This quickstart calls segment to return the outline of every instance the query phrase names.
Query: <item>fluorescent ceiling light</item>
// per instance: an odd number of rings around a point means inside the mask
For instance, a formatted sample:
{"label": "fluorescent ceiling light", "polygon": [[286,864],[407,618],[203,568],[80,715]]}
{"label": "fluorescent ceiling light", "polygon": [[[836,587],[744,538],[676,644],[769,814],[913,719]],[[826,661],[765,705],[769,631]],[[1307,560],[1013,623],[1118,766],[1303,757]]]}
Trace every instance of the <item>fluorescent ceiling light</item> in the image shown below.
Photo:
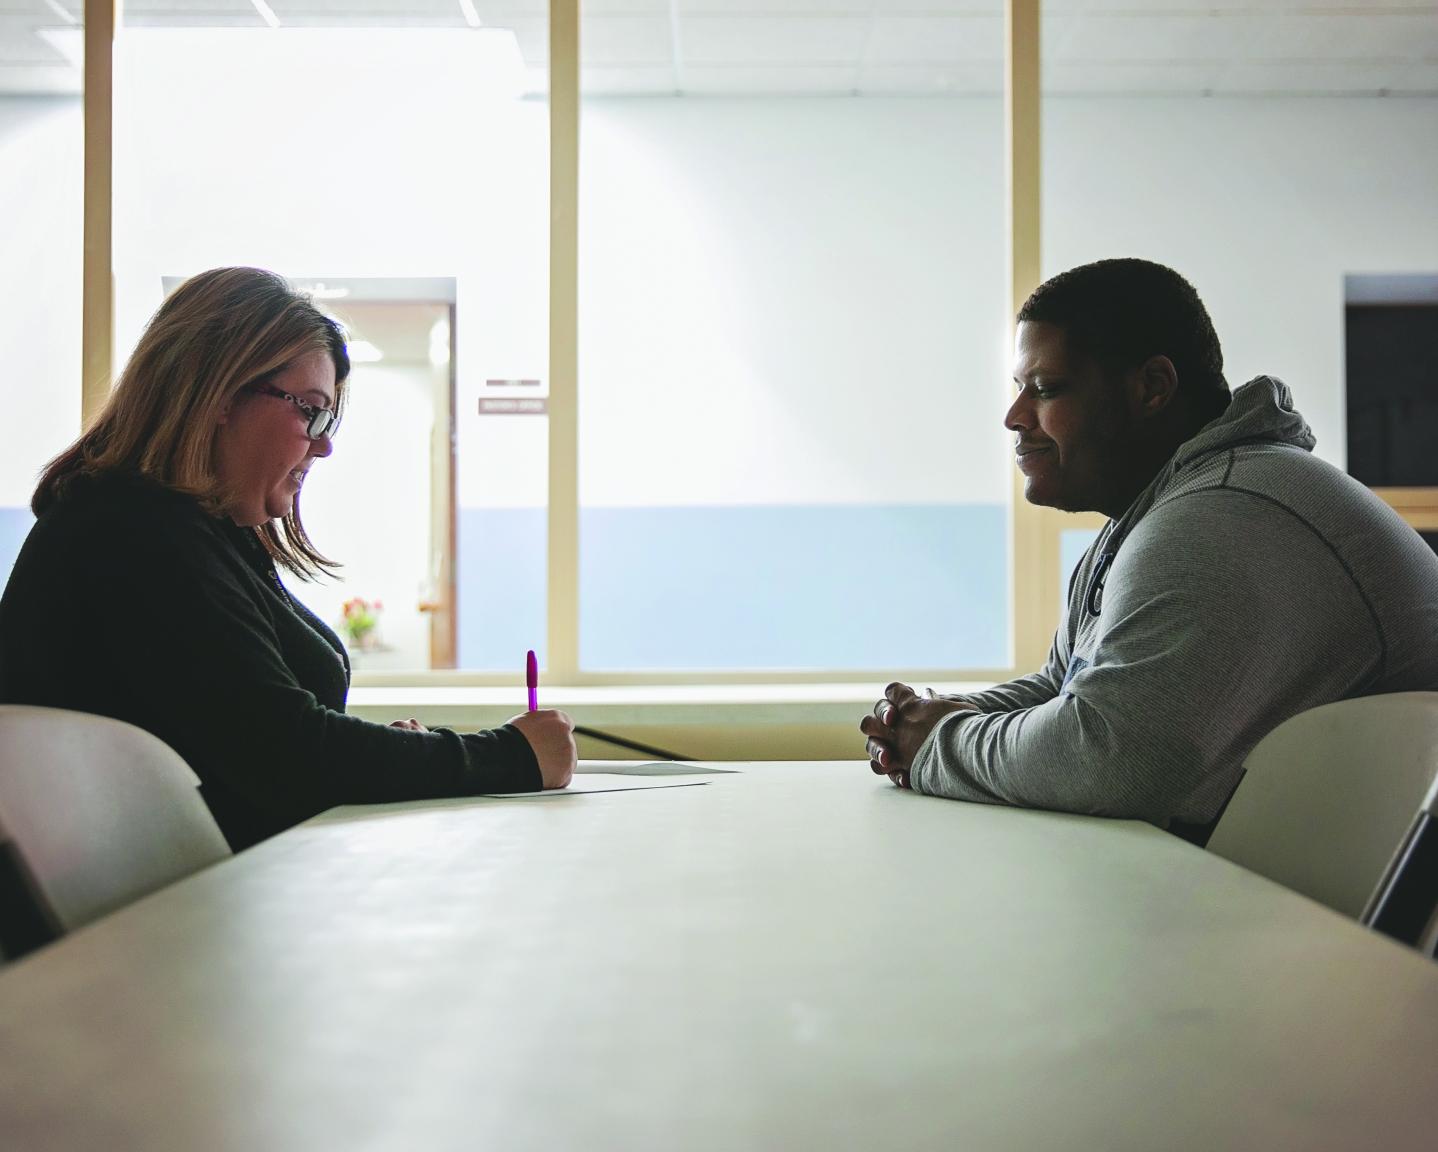
{"label": "fluorescent ceiling light", "polygon": [[481,26],[482,22],[475,8],[472,0],[459,0],[459,5],[468,25],[473,28],[477,28]]}
{"label": "fluorescent ceiling light", "polygon": [[362,340],[348,342],[347,347],[348,356],[352,363],[372,363],[381,361],[384,357],[382,351],[370,342]]}
{"label": "fluorescent ceiling light", "polygon": [[274,28],[280,27],[280,21],[266,0],[251,0],[253,7],[269,27]]}

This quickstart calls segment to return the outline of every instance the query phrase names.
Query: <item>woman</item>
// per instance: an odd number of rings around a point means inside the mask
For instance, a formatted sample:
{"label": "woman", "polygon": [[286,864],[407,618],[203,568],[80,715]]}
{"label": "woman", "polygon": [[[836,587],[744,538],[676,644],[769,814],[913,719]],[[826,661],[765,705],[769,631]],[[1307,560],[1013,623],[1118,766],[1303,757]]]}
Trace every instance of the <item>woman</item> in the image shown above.
{"label": "woman", "polygon": [[564,787],[576,763],[571,723],[562,712],[525,713],[496,730],[464,735],[407,721],[386,727],[344,715],[350,668],[344,647],[330,629],[287,592],[276,567],[306,580],[332,569],[302,525],[298,500],[308,469],[330,454],[350,368],[341,329],[274,273],[230,267],[203,273],[178,288],[153,318],[105,408],[89,430],[45,469],[31,504],[37,517],[0,602],[0,700],[106,714],[149,730],[172,746],[196,771],[209,806],[233,848],[241,849],[334,805]]}

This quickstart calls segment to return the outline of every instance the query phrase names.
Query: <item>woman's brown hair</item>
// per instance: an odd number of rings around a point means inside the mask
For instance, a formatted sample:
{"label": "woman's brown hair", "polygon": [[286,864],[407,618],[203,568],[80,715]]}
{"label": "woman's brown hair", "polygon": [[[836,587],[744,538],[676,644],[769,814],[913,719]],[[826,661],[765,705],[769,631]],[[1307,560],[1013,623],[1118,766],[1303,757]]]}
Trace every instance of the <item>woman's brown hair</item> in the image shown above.
{"label": "woman's brown hair", "polygon": [[[335,364],[337,417],[342,410],[350,366],[343,329],[282,277],[260,269],[237,267],[211,270],[192,277],[173,292],[150,321],[101,413],[79,439],[47,465],[31,501],[36,517],[63,499],[76,477],[109,474],[139,476],[195,498],[210,515],[225,516],[231,498],[220,486],[214,467],[214,443],[221,414],[241,390],[269,380],[301,356],[317,351],[327,352]],[[255,527],[257,536],[275,561],[304,579],[332,572],[337,565],[317,550],[301,522],[298,498],[288,516]]]}

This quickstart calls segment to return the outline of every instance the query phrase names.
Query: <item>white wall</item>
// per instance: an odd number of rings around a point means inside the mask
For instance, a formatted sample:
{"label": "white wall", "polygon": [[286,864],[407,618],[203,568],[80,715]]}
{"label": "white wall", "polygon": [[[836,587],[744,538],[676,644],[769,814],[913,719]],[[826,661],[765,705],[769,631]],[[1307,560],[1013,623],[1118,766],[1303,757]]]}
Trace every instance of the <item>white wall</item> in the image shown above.
{"label": "white wall", "polygon": [[1007,405],[1000,105],[992,100],[683,99],[592,100],[582,121],[581,416],[581,501],[611,507],[666,505],[996,503],[1006,500],[1007,450],[1000,424]]}
{"label": "white wall", "polygon": [[1169,263],[1190,278],[1207,304],[1222,341],[1231,385],[1265,372],[1285,378],[1318,438],[1318,454],[1342,467],[1345,459],[1343,312],[1343,274],[1359,272],[1433,272],[1438,269],[1438,99],[1178,99],[1118,98],[1048,100],[1044,107],[1044,268],[1047,275],[1102,256],[1136,255]]}

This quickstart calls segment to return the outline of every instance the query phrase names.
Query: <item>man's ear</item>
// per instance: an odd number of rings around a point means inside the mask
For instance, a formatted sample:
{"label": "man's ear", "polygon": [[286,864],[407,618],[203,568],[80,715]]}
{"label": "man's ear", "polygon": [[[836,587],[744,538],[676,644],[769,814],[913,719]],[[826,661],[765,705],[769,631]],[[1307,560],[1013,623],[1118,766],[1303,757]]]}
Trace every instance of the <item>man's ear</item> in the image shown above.
{"label": "man's ear", "polygon": [[1177,372],[1171,360],[1162,354],[1148,358],[1131,376],[1129,393],[1133,414],[1141,418],[1150,418],[1157,415],[1176,401],[1178,390]]}

